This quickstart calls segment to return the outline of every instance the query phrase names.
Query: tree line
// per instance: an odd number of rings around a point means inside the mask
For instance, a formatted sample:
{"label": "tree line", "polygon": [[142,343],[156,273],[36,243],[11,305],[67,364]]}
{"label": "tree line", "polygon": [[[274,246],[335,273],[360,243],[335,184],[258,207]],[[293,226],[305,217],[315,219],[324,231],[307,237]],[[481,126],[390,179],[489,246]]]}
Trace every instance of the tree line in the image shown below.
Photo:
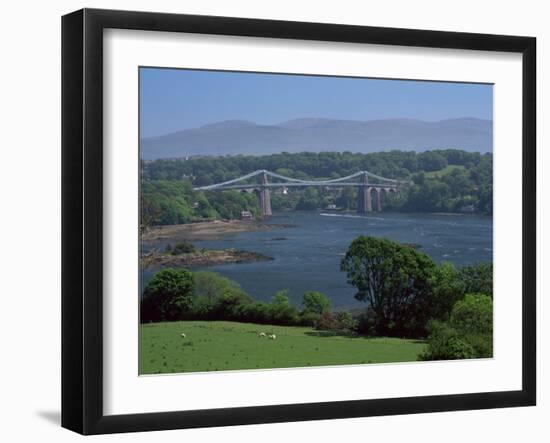
{"label": "tree line", "polygon": [[460,165],[469,170],[485,169],[485,162],[492,161],[492,154],[483,154],[455,149],[446,149],[421,152],[398,150],[365,154],[349,152],[321,152],[283,153],[259,156],[246,155],[224,156],[196,156],[185,159],[161,159],[153,161],[141,161],[142,177],[154,180],[179,180],[189,177],[195,186],[204,186],[232,179],[259,169],[265,169],[299,179],[324,178],[339,178],[363,170],[389,178],[406,179],[415,173],[439,171],[449,165]]}
{"label": "tree line", "polygon": [[[193,187],[204,186],[229,180],[260,169],[267,169],[286,176],[302,179],[338,178],[363,170],[389,178],[409,180],[412,184],[404,188],[398,195],[384,196],[383,207],[387,210],[414,212],[472,212],[492,214],[492,154],[483,154],[450,149],[423,152],[395,151],[365,154],[347,152],[297,153],[284,153],[262,156],[195,157],[188,159],[142,161],[140,202],[142,225],[172,224],[219,218],[237,218],[244,209],[259,215],[258,199],[255,195],[233,191],[194,191]],[[288,194],[273,193],[272,204],[274,210],[312,210],[326,207],[332,204],[343,210],[355,210],[357,203],[357,190],[352,187],[337,191],[315,187],[291,190]]]}
{"label": "tree line", "polygon": [[254,194],[241,193],[237,191],[211,192],[194,191],[191,182],[187,180],[141,180],[140,185],[140,226],[142,230],[150,226],[161,225],[181,224],[198,221],[206,221],[218,219],[236,219],[240,217],[242,211],[247,210],[257,217],[261,214],[258,198]]}

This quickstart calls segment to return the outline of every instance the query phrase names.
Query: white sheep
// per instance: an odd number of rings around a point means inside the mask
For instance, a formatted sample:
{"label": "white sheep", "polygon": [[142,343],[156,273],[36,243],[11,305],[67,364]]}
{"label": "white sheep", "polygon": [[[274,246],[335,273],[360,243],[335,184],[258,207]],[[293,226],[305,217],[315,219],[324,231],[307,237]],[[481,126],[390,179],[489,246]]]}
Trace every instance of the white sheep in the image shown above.
{"label": "white sheep", "polygon": [[268,335],[269,338],[273,340],[277,339],[276,338],[276,335],[275,334],[272,334]]}
{"label": "white sheep", "polygon": [[266,333],[264,332],[259,332],[258,334],[259,335],[257,336],[261,338],[266,337]]}
{"label": "white sheep", "polygon": [[181,333],[181,337],[184,338],[186,338],[186,334],[185,333]]}

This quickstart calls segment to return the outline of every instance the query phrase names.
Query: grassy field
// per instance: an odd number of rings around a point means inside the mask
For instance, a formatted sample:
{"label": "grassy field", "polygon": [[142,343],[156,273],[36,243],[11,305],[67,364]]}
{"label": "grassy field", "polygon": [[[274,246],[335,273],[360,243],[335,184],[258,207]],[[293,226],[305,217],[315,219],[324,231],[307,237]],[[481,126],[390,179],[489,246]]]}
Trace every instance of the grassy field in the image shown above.
{"label": "grassy field", "polygon": [[[220,321],[183,321],[179,322],[146,324],[140,325],[140,374],[195,372],[247,369],[296,367],[414,361],[425,346],[421,341],[390,338],[374,338],[335,336],[306,327],[293,327],[262,325]],[[258,337],[259,332],[273,333],[277,336],[276,340]]]}
{"label": "grassy field", "polygon": [[464,169],[466,168],[462,165],[449,165],[444,168],[440,170],[436,171],[428,172],[425,173],[425,176],[430,178],[438,176],[441,177],[451,172],[456,169]]}

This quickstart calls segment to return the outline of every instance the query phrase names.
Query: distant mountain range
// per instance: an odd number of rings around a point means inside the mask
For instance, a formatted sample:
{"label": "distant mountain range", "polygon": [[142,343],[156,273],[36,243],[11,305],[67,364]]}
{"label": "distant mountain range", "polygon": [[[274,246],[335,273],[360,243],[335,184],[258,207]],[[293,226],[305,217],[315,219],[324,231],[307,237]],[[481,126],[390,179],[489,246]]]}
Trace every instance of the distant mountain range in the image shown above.
{"label": "distant mountain range", "polygon": [[492,151],[492,121],[474,118],[459,118],[430,122],[414,119],[385,119],[365,121],[359,121],[316,118],[301,118],[274,125],[263,125],[241,120],[229,120],[159,136],[141,139],[141,159],[172,158],[199,155],[263,155],[281,152],[324,151],[348,151],[365,153],[395,149],[422,151],[432,149],[456,148],[471,151],[488,152]]}

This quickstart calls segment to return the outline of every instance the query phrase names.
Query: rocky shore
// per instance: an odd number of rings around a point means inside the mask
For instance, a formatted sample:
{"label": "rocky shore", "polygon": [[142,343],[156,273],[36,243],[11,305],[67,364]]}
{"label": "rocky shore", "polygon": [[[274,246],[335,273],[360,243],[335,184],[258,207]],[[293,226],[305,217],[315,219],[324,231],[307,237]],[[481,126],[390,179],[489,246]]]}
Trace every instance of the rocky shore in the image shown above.
{"label": "rocky shore", "polygon": [[175,225],[155,226],[150,228],[140,236],[140,242],[147,244],[154,244],[168,241],[173,243],[181,241],[190,241],[213,240],[224,236],[243,232],[264,231],[284,227],[290,227],[293,225],[268,224],[257,221],[249,220],[214,220],[216,221],[201,222]]}
{"label": "rocky shore", "polygon": [[193,252],[175,255],[165,252],[154,250],[140,256],[140,269],[171,267],[203,267],[223,264],[240,263],[245,263],[274,260],[272,258],[256,252],[232,249],[216,250],[197,249]]}

